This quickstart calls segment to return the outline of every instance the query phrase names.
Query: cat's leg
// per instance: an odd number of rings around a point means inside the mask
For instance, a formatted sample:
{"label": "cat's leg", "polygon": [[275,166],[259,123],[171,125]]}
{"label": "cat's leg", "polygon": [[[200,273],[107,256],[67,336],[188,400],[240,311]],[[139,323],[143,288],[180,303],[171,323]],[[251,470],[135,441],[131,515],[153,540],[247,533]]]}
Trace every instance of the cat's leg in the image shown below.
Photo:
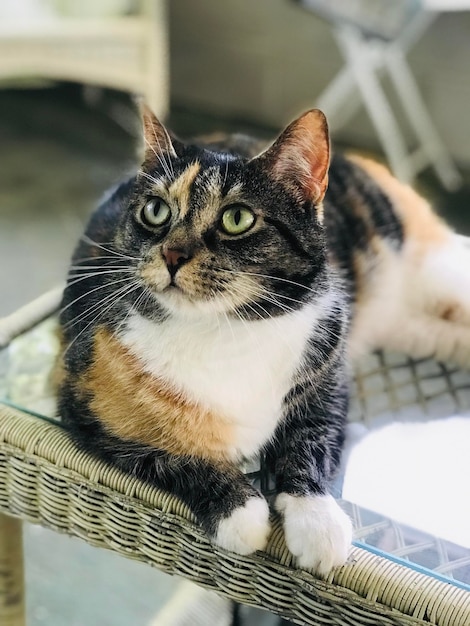
{"label": "cat's leg", "polygon": [[[187,504],[211,539],[222,548],[244,555],[263,549],[266,545],[270,529],[269,508],[265,499],[249,482],[237,467],[229,463],[218,465],[196,458],[181,458],[151,450],[149,450],[146,457],[130,460],[134,470],[142,479],[175,495]],[[140,463],[136,469],[135,462]]]}
{"label": "cat's leg", "polygon": [[222,548],[244,555],[263,549],[266,545],[270,529],[269,508],[265,499],[248,481],[238,468],[231,464],[217,465],[197,458],[179,458],[152,450],[147,452],[147,458],[136,459],[140,466],[132,469],[144,480],[173,494],[187,504],[211,539]]}
{"label": "cat's leg", "polygon": [[347,558],[352,538],[352,523],[328,491],[329,483],[339,463],[344,436],[344,426],[347,409],[347,387],[343,384],[331,384],[331,377],[329,382],[323,381],[325,388],[306,386],[291,400],[289,412],[279,431],[273,451],[278,496],[274,505],[283,517],[286,542],[289,549],[295,557],[299,566],[314,569],[318,574],[326,575],[332,567],[344,564]]}
{"label": "cat's leg", "polygon": [[62,410],[63,415],[77,442],[94,455],[153,486],[176,496],[188,506],[213,542],[225,549],[244,555],[263,549],[266,545],[270,529],[268,502],[250,483],[244,474],[231,462],[216,463],[192,456],[177,456],[148,446],[118,438],[105,432],[97,421],[77,424]]}
{"label": "cat's leg", "polygon": [[286,542],[289,549],[296,558],[299,566],[305,568],[312,569],[321,575],[327,575],[333,567],[343,565],[347,558],[351,544],[352,532],[351,521],[330,494],[303,495],[297,494],[290,494],[285,492],[278,495],[276,502],[276,509],[283,515]]}

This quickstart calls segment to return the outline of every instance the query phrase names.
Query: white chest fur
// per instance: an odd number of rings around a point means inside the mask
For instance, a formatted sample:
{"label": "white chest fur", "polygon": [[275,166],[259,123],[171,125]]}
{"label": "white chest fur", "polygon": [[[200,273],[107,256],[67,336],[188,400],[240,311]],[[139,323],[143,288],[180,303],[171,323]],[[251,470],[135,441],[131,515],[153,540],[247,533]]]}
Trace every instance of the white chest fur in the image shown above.
{"label": "white chest fur", "polygon": [[235,427],[236,437],[232,453],[234,458],[253,455],[272,435],[281,415],[283,399],[290,388],[293,374],[301,364],[305,344],[318,316],[319,305],[308,305],[299,311],[271,319],[249,322],[218,317],[209,317],[193,320],[171,318],[162,323],[155,323],[137,314],[130,316],[125,329],[121,334],[121,339],[149,373],[164,380],[196,402],[218,413]]}

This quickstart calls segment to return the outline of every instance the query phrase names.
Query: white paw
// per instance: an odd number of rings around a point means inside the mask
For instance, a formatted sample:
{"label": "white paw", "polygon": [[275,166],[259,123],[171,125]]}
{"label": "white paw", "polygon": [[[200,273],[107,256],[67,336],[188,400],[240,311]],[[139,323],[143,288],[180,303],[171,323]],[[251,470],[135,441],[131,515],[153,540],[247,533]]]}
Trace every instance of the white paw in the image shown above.
{"label": "white paw", "polygon": [[296,558],[300,567],[312,569],[322,575],[326,575],[333,567],[344,564],[347,558],[352,538],[352,527],[351,520],[342,510],[331,495],[313,496],[293,496],[282,492],[276,499],[276,509],[283,514],[286,543],[289,549]]}
{"label": "white paw", "polygon": [[230,516],[219,522],[218,529],[215,538],[215,543],[227,550],[235,552],[239,554],[246,555],[265,548],[270,530],[269,515],[269,510],[267,502],[264,498],[252,497],[242,506],[235,509]]}

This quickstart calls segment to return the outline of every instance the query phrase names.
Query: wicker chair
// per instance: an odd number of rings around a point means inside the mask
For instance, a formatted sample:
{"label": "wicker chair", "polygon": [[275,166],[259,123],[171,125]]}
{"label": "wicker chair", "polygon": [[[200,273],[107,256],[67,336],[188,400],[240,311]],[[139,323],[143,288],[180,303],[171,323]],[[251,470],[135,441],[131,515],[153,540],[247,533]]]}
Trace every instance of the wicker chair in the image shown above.
{"label": "wicker chair", "polygon": [[[210,543],[187,507],[171,495],[150,487],[88,456],[76,448],[61,425],[53,420],[41,419],[31,411],[15,408],[7,403],[0,404],[0,625],[5,626],[25,625],[21,523],[25,520],[84,540],[92,545],[112,550],[126,557],[145,562],[171,574],[176,574],[243,604],[264,608],[300,624],[350,626],[378,624],[392,626],[468,626],[470,622],[470,593],[465,585],[451,584],[416,568],[412,569],[356,543],[347,564],[334,570],[326,579],[319,579],[307,571],[296,569],[285,544],[281,526],[277,520],[266,552],[244,557],[220,549]],[[35,326],[57,307],[60,290],[55,290],[0,322],[0,346],[6,346],[12,338]],[[358,381],[355,406],[363,412],[369,407],[362,390],[365,373]],[[456,400],[456,409],[460,409],[462,393],[468,398],[470,387],[468,377],[451,394]],[[363,539],[368,532],[361,520],[356,536]],[[384,361],[380,369],[387,379],[389,365]],[[442,367],[442,376],[452,382],[450,371]],[[412,365],[413,378],[418,370]]]}

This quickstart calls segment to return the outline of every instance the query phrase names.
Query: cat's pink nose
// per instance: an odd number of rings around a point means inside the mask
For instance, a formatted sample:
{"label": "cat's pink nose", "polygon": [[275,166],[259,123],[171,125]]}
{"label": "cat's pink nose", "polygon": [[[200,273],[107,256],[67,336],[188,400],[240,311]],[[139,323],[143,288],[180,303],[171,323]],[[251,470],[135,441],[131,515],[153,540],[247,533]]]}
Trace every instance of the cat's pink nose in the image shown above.
{"label": "cat's pink nose", "polygon": [[171,276],[174,276],[179,268],[191,258],[191,255],[189,251],[184,249],[178,248],[170,248],[164,245],[162,249],[162,254],[166,263]]}

